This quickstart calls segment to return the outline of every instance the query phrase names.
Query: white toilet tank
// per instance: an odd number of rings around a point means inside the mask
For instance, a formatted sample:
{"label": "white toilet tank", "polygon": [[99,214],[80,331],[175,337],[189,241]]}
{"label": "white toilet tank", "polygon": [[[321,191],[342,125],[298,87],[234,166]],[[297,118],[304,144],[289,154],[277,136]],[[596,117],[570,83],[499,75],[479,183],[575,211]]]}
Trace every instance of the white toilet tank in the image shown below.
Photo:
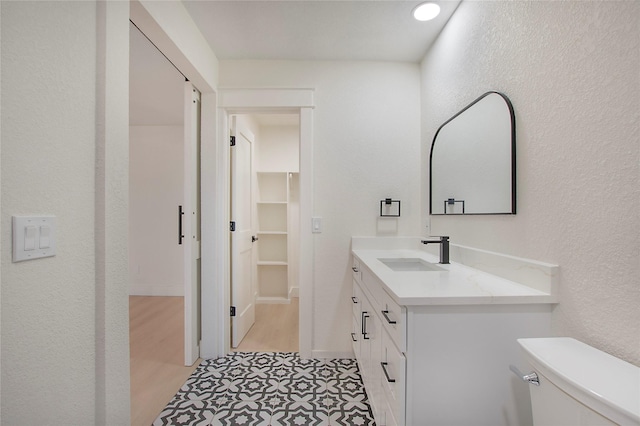
{"label": "white toilet tank", "polygon": [[534,426],[621,425],[640,425],[640,368],[571,338],[528,338],[517,340],[524,351],[527,361],[538,376],[539,386],[531,385],[530,389]]}

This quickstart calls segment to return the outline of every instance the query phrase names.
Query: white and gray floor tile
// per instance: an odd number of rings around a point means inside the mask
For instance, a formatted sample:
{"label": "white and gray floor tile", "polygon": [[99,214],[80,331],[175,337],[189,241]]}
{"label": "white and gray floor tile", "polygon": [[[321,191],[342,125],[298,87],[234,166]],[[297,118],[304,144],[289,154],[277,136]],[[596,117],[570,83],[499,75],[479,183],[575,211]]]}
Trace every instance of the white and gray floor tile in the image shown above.
{"label": "white and gray floor tile", "polygon": [[276,426],[375,426],[356,360],[350,359],[327,360],[301,359],[297,353],[260,353],[236,352],[219,359],[203,361],[157,418],[153,425],[251,426],[255,425]]}

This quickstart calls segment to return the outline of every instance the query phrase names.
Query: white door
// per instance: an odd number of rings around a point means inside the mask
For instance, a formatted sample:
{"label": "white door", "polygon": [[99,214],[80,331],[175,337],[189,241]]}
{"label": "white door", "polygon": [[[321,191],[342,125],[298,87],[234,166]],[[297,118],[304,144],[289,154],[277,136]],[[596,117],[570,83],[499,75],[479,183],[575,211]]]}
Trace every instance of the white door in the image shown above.
{"label": "white door", "polygon": [[254,136],[242,123],[242,118],[234,115],[231,119],[231,135],[235,140],[235,144],[231,148],[231,219],[232,223],[231,242],[231,305],[236,314],[231,319],[231,346],[236,348],[240,343],[255,321],[255,304],[253,286],[253,258],[252,243],[253,231],[252,208],[252,153]]}
{"label": "white door", "polygon": [[184,273],[184,288],[185,366],[192,366],[199,357],[200,326],[200,187],[200,93],[189,82],[185,82],[184,156],[185,184],[183,217]]}

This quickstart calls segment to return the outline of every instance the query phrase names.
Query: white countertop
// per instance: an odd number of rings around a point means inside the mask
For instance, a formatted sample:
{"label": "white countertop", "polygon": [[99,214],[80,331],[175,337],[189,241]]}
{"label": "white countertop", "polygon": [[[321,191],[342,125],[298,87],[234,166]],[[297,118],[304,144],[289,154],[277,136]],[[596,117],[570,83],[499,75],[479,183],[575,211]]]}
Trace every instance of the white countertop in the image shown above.
{"label": "white countertop", "polygon": [[454,262],[447,265],[437,264],[446,271],[394,271],[380,261],[379,258],[419,258],[431,263],[438,264],[438,257],[421,250],[411,249],[375,249],[363,248],[353,250],[353,254],[381,281],[386,292],[400,305],[469,305],[492,304],[525,304],[556,303],[557,299],[549,293]]}

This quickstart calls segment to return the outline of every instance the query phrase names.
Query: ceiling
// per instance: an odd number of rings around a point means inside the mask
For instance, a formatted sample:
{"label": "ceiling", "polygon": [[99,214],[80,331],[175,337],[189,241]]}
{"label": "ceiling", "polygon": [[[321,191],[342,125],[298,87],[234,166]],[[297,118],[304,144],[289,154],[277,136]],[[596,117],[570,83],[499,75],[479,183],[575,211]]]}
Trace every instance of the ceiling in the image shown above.
{"label": "ceiling", "polygon": [[[411,17],[412,9],[423,1],[417,0],[261,0],[257,1],[183,0],[186,9],[220,60],[246,59],[308,60],[355,60],[420,62],[431,45],[459,4],[461,0],[435,0],[442,8],[441,14],[432,21],[418,22]],[[181,125],[183,120],[184,78],[135,26],[131,25],[130,46],[130,125]]]}
{"label": "ceiling", "polygon": [[416,21],[411,14],[414,7],[423,2],[419,0],[298,0],[225,1],[219,0],[183,0],[184,5],[219,59],[343,60],[362,60],[420,62],[431,45],[459,4],[460,0],[436,0],[442,8],[440,15],[432,21],[422,22]]}

